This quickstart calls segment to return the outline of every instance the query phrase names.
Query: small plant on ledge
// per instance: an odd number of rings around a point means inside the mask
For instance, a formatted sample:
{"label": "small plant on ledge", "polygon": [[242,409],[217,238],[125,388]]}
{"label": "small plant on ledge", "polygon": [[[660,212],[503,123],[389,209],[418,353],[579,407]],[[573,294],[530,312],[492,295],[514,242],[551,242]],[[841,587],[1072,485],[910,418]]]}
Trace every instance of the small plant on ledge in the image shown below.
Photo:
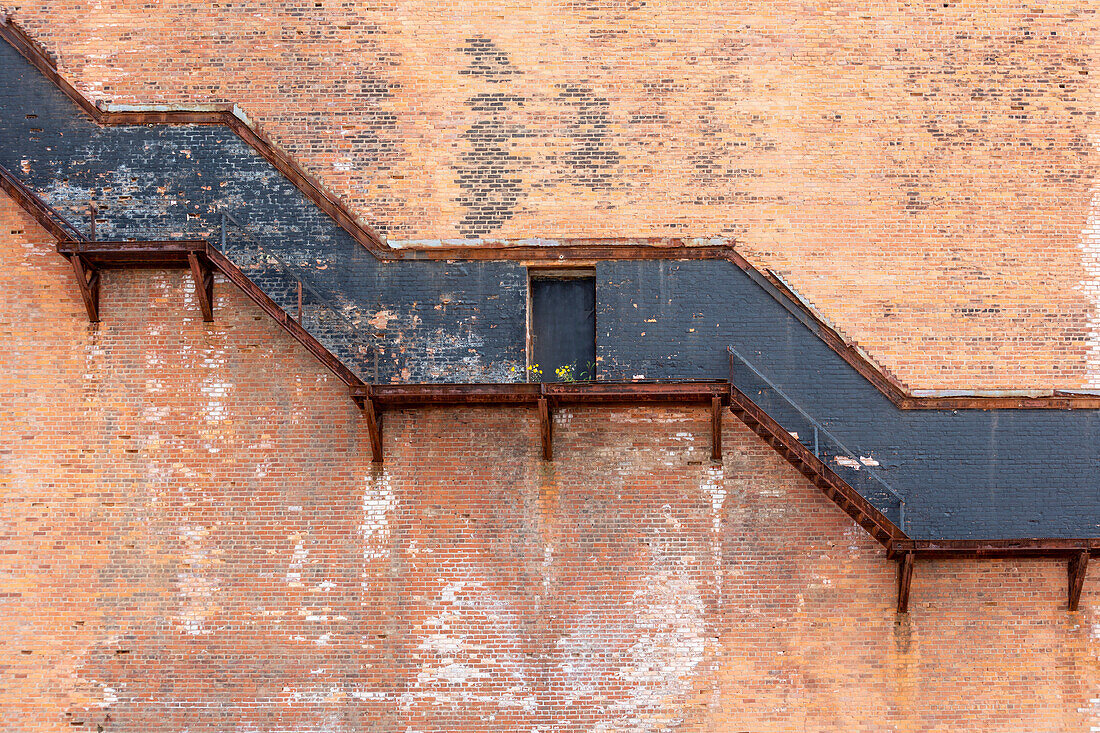
{"label": "small plant on ledge", "polygon": [[559,367],[555,369],[555,373],[561,382],[584,382],[595,381],[595,362],[588,362],[587,366],[583,371],[579,370],[575,364],[565,365]]}
{"label": "small plant on ledge", "polygon": [[[594,362],[588,362],[587,367],[584,371],[579,371],[574,363],[557,367],[553,370],[558,382],[570,383],[595,381],[595,366]],[[532,364],[526,367],[526,373],[529,382],[542,382],[544,372],[539,364]],[[517,368],[513,367],[511,371],[516,372]]]}

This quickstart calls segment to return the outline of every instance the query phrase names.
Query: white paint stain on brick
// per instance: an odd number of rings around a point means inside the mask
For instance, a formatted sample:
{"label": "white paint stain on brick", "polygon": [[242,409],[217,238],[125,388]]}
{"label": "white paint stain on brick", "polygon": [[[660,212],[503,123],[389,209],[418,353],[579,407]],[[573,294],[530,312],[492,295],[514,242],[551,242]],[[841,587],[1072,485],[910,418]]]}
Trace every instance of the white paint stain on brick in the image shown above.
{"label": "white paint stain on brick", "polygon": [[203,419],[210,423],[219,423],[225,420],[227,416],[226,405],[226,399],[231,388],[231,384],[220,379],[211,377],[204,379],[200,389],[204,402],[202,410]]}
{"label": "white paint stain on brick", "polygon": [[102,702],[98,703],[99,706],[105,708],[118,701],[119,699],[115,689],[106,685],[103,689],[104,698]]}
{"label": "white paint stain on brick", "polygon": [[233,388],[233,384],[225,380],[223,372],[227,359],[227,352],[222,348],[204,349],[204,355],[197,362],[198,373],[202,375],[198,393],[202,396],[201,417],[209,424],[216,425],[225,421],[228,415],[228,398]]}
{"label": "white paint stain on brick", "polygon": [[[436,611],[414,630],[422,637],[418,647],[422,661],[415,677],[401,697],[401,710],[483,704],[495,708],[521,709],[531,713],[538,708],[531,681],[533,675],[532,662],[523,656],[524,640],[520,615],[483,583],[469,580],[449,580],[440,588],[434,604]],[[468,568],[465,577],[484,577],[484,569]]]}
{"label": "white paint stain on brick", "polygon": [[723,577],[722,546],[722,516],[724,504],[728,494],[724,484],[724,466],[714,466],[707,469],[704,473],[700,487],[703,492],[710,497],[711,507],[711,549],[713,568],[713,581],[717,596],[717,601],[720,608],[722,600]]}
{"label": "white paint stain on brick", "polygon": [[[1082,264],[1087,274],[1085,279],[1078,287],[1093,306],[1088,326],[1088,350],[1086,356],[1086,377],[1085,388],[1092,389],[1100,388],[1100,179],[1096,179],[1093,185],[1088,216],[1080,237],[1079,246],[1082,251]],[[1100,133],[1088,136],[1095,151],[1100,155]]]}
{"label": "white paint stain on brick", "polygon": [[[599,722],[587,729],[597,731],[666,731],[680,724],[683,699],[691,692],[695,671],[706,657],[705,607],[696,557],[683,554],[682,522],[676,519],[670,505],[661,507],[662,524],[655,534],[651,570],[632,583],[636,588],[629,601],[620,607],[593,610],[577,618],[554,646],[561,691],[555,690],[555,702],[567,707],[574,703],[594,704],[601,709],[594,716]],[[700,485],[709,496],[716,527],[720,527],[720,516],[726,497],[721,468],[708,469]]]}
{"label": "white paint stain on brick", "polygon": [[291,540],[296,540],[296,544],[289,563],[287,572],[285,576],[285,580],[288,585],[295,588],[304,587],[301,581],[302,575],[302,569],[308,559],[308,552],[304,546],[304,542],[300,534],[291,535]]}
{"label": "white paint stain on brick", "polygon": [[210,635],[213,631],[206,627],[207,619],[216,611],[216,594],[221,584],[219,577],[209,574],[207,566],[214,562],[207,546],[211,528],[197,525],[181,527],[179,531],[184,545],[184,551],[181,560],[181,570],[176,574],[180,597],[180,612],[177,618],[176,628],[183,633],[191,635]]}
{"label": "white paint stain on brick", "polygon": [[541,564],[542,578],[542,584],[545,591],[549,591],[551,579],[554,553],[554,549],[552,545],[548,544],[544,546],[543,559]]}
{"label": "white paint stain on brick", "polygon": [[[1089,731],[1100,731],[1100,696],[1096,692],[1100,692],[1094,683],[1093,687],[1094,693],[1089,699],[1087,709],[1079,709],[1079,712],[1088,714],[1088,721],[1090,725]],[[1091,654],[1094,663],[1100,661],[1100,622],[1092,622],[1090,626],[1089,638]]]}
{"label": "white paint stain on brick", "polygon": [[615,677],[628,685],[627,696],[609,706],[609,710],[627,715],[627,721],[602,720],[593,730],[664,730],[681,722],[681,699],[690,692],[693,671],[704,660],[706,648],[704,603],[698,586],[686,567],[659,571],[643,581],[643,587],[634,594],[633,604],[635,611],[633,617],[635,640],[628,651],[626,662],[616,672]]}
{"label": "white paint stain on brick", "polygon": [[[109,708],[120,700],[120,687],[123,691],[127,686],[126,682],[115,683],[118,687],[114,687],[94,678],[78,677],[79,681],[91,688],[98,688],[102,699],[97,700],[93,698],[88,700],[87,704],[104,710]],[[108,647],[119,644],[123,638],[119,635],[111,635],[104,641],[104,645]]]}
{"label": "white paint stain on brick", "polygon": [[720,533],[722,510],[727,494],[724,484],[724,467],[716,466],[707,469],[704,473],[700,489],[710,497],[712,516],[712,528],[715,533]]}
{"label": "white paint stain on brick", "polygon": [[361,516],[358,528],[362,543],[363,560],[367,562],[384,558],[388,555],[390,536],[390,515],[396,508],[396,499],[392,486],[389,472],[384,470],[366,477],[362,501]]}

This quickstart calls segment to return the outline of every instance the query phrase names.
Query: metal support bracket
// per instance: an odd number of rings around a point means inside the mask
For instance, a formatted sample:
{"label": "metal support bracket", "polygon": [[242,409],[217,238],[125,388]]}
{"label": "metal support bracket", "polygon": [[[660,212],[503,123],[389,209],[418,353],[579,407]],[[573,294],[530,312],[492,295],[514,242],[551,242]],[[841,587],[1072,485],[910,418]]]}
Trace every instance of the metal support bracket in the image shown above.
{"label": "metal support bracket", "polygon": [[539,396],[538,401],[542,454],[544,460],[549,461],[553,459],[552,440],[552,416],[548,400],[545,396]]}
{"label": "metal support bracket", "polygon": [[718,396],[713,396],[711,401],[712,445],[711,458],[716,461],[722,459],[722,399]]}
{"label": "metal support bracket", "polygon": [[904,552],[898,556],[898,578],[897,613],[908,613],[911,583],[913,573],[914,553],[910,552]]}
{"label": "metal support bracket", "polygon": [[209,263],[199,258],[197,253],[191,252],[187,255],[204,322],[213,322],[213,271]]}
{"label": "metal support bracket", "polygon": [[376,410],[376,404],[371,397],[367,396],[356,399],[363,412],[367,422],[367,427],[372,453],[372,463],[383,463],[382,429],[381,422],[381,410]]}
{"label": "metal support bracket", "polygon": [[1068,611],[1077,612],[1089,561],[1089,553],[1086,549],[1070,559],[1068,566]]}
{"label": "metal support bracket", "polygon": [[83,260],[79,254],[73,254],[69,258],[74,270],[81,296],[89,317],[89,321],[95,323],[99,322],[100,272]]}

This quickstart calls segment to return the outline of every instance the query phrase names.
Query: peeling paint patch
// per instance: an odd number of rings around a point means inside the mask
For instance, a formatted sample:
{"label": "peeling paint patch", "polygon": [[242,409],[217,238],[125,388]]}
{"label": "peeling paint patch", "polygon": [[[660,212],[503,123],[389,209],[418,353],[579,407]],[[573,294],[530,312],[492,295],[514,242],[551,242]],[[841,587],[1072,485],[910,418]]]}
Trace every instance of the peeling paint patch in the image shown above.
{"label": "peeling paint patch", "polygon": [[380,330],[385,330],[390,322],[398,317],[392,310],[378,310],[367,322],[372,326]]}

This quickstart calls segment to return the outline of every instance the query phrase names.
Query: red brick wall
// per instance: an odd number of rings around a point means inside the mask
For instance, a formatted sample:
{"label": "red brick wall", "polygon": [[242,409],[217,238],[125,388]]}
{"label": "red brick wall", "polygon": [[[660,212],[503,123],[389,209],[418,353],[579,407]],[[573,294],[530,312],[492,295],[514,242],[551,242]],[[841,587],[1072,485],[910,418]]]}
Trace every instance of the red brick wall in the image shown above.
{"label": "red brick wall", "polygon": [[372,467],[362,421],[341,385],[239,293],[218,282],[215,323],[203,324],[184,271],[107,272],[103,286],[102,325],[88,325],[71,273],[46,236],[5,197],[0,202],[0,487],[4,496],[0,525],[0,703],[5,731],[89,731],[695,731],[1077,731],[1100,725],[1100,638],[1095,569],[1087,580],[1080,613],[1066,613],[1064,564],[959,561],[918,563],[909,617],[894,614],[894,569],[879,546],[751,433],[730,420],[721,464],[709,461],[709,414],[694,408],[573,409],[556,415],[555,461],[539,461],[537,423],[532,411],[497,409],[443,409],[385,413],[386,464]]}
{"label": "red brick wall", "polygon": [[[1100,387],[1100,198],[1097,194],[1097,59],[1100,22],[1094,1],[1006,2],[830,3],[603,0],[506,4],[485,1],[356,3],[308,0],[272,3],[114,0],[9,1],[8,8],[59,57],[62,72],[91,97],[121,103],[236,102],[296,158],[396,241],[487,234],[492,237],[730,236],[754,263],[779,270],[846,334],[916,388]],[[459,180],[498,165],[516,202],[498,226],[472,232],[463,223],[482,215]],[[498,114],[470,101],[481,95],[504,95]],[[476,133],[491,121],[499,145]]]}

